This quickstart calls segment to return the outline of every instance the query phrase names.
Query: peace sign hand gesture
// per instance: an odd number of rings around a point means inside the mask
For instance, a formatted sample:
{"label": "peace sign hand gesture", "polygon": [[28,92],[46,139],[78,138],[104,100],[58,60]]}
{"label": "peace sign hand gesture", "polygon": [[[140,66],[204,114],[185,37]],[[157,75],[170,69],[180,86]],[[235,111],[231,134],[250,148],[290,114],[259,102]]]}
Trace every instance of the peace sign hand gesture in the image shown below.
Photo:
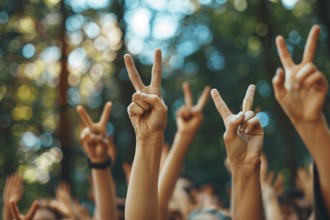
{"label": "peace sign hand gesture", "polygon": [[26,215],[22,215],[19,210],[15,201],[11,201],[10,203],[11,207],[10,206],[12,214],[15,220],[32,220],[34,216],[35,215],[38,208],[38,202],[36,201],[34,201],[31,207]]}
{"label": "peace sign hand gesture", "polygon": [[263,129],[258,119],[254,117],[254,114],[251,110],[253,104],[253,100],[255,89],[255,85],[250,85],[247,90],[246,95],[243,102],[243,111],[236,115],[230,112],[230,111],[217,90],[213,89],[211,92],[212,97],[216,107],[224,122],[226,129],[224,136],[224,140],[228,157],[232,165],[255,165],[260,163],[260,156],[262,151],[263,137]]}
{"label": "peace sign hand gesture", "polygon": [[207,102],[209,97],[210,87],[208,86],[205,87],[202,94],[199,99],[196,105],[193,105],[193,96],[188,83],[185,81],[182,85],[183,90],[184,94],[185,105],[178,110],[176,114],[176,120],[178,128],[178,131],[181,132],[193,135],[197,130],[200,126],[203,120],[202,110]]}
{"label": "peace sign hand gesture", "polygon": [[130,55],[124,55],[125,62],[129,75],[129,77],[133,85],[136,90],[132,97],[132,102],[128,108],[128,113],[131,121],[135,130],[137,138],[144,139],[154,135],[163,134],[164,130],[166,126],[167,114],[167,108],[161,97],[161,59],[162,61],[161,51],[157,49],[154,56],[154,63],[152,71],[152,77],[150,86],[145,86],[142,81],[136,69],[133,61]]}
{"label": "peace sign hand gesture", "polygon": [[81,133],[81,139],[84,151],[87,155],[90,160],[95,163],[101,163],[105,161],[109,157],[108,152],[108,142],[106,138],[105,139],[106,133],[106,129],[110,114],[112,107],[112,102],[107,102],[104,108],[101,118],[98,122],[94,123],[84,108],[80,104],[77,108],[77,112],[78,112],[82,122],[86,126]]}
{"label": "peace sign hand gesture", "polygon": [[308,37],[301,63],[295,64],[292,59],[285,44],[285,39],[281,36],[277,37],[276,44],[282,64],[285,69],[279,68],[273,80],[273,85],[276,99],[293,123],[306,122],[312,122],[318,120],[322,114],[322,110],[328,88],[328,84],[324,76],[313,63],[314,54],[316,49],[317,41],[320,31],[319,26],[315,25],[311,30]]}

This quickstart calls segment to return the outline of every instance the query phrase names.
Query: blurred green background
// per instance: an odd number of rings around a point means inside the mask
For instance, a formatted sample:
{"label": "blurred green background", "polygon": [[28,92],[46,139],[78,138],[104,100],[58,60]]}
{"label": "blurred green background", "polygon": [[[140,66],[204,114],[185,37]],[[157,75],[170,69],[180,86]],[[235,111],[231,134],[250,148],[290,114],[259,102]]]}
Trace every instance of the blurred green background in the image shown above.
{"label": "blurred green background", "polygon": [[[123,198],[126,193],[126,186],[121,165],[124,161],[131,162],[134,156],[135,136],[126,111],[134,90],[129,80],[123,61],[123,54],[132,53],[145,83],[149,83],[154,48],[160,47],[163,52],[163,97],[169,109],[168,126],[166,130],[166,142],[171,144],[176,131],[175,112],[183,103],[181,82],[189,81],[196,98],[207,84],[217,89],[234,112],[238,112],[247,87],[251,82],[257,85],[255,104],[265,132],[264,150],[268,156],[271,170],[284,172],[288,186],[293,183],[296,167],[306,165],[311,159],[299,138],[273,98],[271,79],[280,63],[274,43],[275,37],[279,34],[285,35],[289,49],[296,61],[300,61],[308,32],[313,24],[321,24],[321,33],[315,61],[319,68],[328,76],[330,68],[330,41],[329,37],[330,19],[330,2],[325,0],[127,0],[0,0],[0,187],[3,188],[6,175],[16,170],[25,179],[26,189],[21,207],[28,207],[33,199],[52,196],[56,184],[61,178],[71,182],[74,195],[82,201],[88,203],[88,185],[89,170],[86,159],[80,149],[79,142],[80,122],[74,108],[79,104],[83,104],[96,120],[99,116],[105,102],[109,100],[114,102],[107,133],[113,135],[118,149],[117,161],[113,169],[118,195]],[[224,167],[225,150],[222,137],[225,128],[211,100],[204,110],[205,120],[186,157],[183,173],[199,184],[207,182],[215,184],[225,200],[225,185],[229,177]],[[328,102],[325,107],[326,115],[330,107]]]}

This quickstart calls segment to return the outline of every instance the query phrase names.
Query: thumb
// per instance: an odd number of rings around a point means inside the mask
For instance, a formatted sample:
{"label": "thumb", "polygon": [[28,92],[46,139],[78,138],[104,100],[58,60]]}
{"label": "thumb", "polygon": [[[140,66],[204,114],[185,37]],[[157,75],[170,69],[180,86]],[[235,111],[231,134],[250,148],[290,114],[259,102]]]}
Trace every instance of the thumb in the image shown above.
{"label": "thumb", "polygon": [[149,104],[153,107],[155,111],[163,113],[165,113],[167,112],[167,108],[163,101],[157,95],[151,94],[142,93],[141,96],[142,100]]}
{"label": "thumb", "polygon": [[224,138],[228,140],[228,139],[232,139],[236,137],[237,133],[237,130],[240,124],[242,124],[244,121],[244,114],[245,113],[241,112],[235,116],[231,117],[228,122],[226,128],[225,136]]}

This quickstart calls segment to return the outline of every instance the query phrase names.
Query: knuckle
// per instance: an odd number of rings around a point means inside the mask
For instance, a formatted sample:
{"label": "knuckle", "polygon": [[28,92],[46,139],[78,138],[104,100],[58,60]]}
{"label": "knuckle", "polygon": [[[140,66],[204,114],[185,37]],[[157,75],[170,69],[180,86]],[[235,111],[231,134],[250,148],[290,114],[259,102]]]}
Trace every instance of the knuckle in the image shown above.
{"label": "knuckle", "polygon": [[235,118],[231,118],[228,122],[228,126],[230,127],[234,126],[236,121]]}
{"label": "knuckle", "polygon": [[272,79],[272,84],[275,85],[276,85],[278,81],[276,76],[275,75]]}
{"label": "knuckle", "polygon": [[132,96],[132,101],[137,100],[139,96],[138,93],[135,92]]}
{"label": "knuckle", "polygon": [[315,63],[309,62],[305,64],[305,67],[309,69],[316,69],[316,66],[313,64]]}
{"label": "knuckle", "polygon": [[127,107],[127,111],[128,113],[132,111],[133,105],[133,103],[132,103]]}

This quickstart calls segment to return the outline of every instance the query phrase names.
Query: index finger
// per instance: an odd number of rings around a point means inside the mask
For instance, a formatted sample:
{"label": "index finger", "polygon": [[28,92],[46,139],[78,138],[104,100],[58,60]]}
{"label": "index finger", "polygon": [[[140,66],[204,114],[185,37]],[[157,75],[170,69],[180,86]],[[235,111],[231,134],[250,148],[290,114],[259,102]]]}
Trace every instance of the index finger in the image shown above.
{"label": "index finger", "polygon": [[276,39],[276,44],[279,55],[281,62],[283,65],[285,69],[289,68],[294,65],[294,63],[288,50],[285,43],[285,38],[284,40],[283,36],[278,36]]}
{"label": "index finger", "polygon": [[126,54],[124,57],[125,64],[128,72],[129,78],[133,85],[133,86],[137,92],[143,89],[144,87],[144,85],[136,68],[134,62],[132,58],[129,54]]}
{"label": "index finger", "polygon": [[247,88],[246,94],[243,101],[243,112],[246,112],[252,109],[253,104],[254,100],[255,89],[256,89],[255,85],[249,85],[248,90]]}
{"label": "index finger", "polygon": [[86,127],[92,128],[93,126],[93,122],[90,117],[88,113],[86,111],[83,106],[79,105],[78,107],[77,105],[76,111],[77,111],[79,115],[81,120]]}
{"label": "index finger", "polygon": [[228,108],[226,104],[223,100],[220,94],[217,89],[212,89],[211,91],[211,95],[217,109],[223,120],[224,120],[229,116],[232,114]]}
{"label": "index finger", "polygon": [[193,99],[189,84],[188,82],[184,82],[182,85],[183,90],[184,94],[185,105],[188,107],[191,107],[192,105]]}
{"label": "index finger", "polygon": [[111,102],[107,102],[102,113],[99,123],[102,123],[100,124],[104,127],[106,127],[106,125],[109,119],[112,107],[112,103]]}
{"label": "index finger", "polygon": [[304,63],[311,62],[313,61],[316,48],[317,44],[318,37],[320,33],[320,28],[318,25],[314,25],[310,31],[308,37],[305,47],[303,57],[303,61]]}
{"label": "index finger", "polygon": [[210,86],[206,86],[203,91],[202,94],[199,99],[196,105],[196,109],[201,111],[203,109],[207,102],[209,97],[210,91],[211,90]]}
{"label": "index finger", "polygon": [[152,70],[151,85],[155,86],[156,87],[160,88],[161,84],[162,72],[162,54],[160,49],[156,49],[154,55],[154,62]]}
{"label": "index finger", "polygon": [[37,201],[34,201],[26,216],[26,219],[28,220],[32,220],[38,208],[38,206],[39,206]]}

